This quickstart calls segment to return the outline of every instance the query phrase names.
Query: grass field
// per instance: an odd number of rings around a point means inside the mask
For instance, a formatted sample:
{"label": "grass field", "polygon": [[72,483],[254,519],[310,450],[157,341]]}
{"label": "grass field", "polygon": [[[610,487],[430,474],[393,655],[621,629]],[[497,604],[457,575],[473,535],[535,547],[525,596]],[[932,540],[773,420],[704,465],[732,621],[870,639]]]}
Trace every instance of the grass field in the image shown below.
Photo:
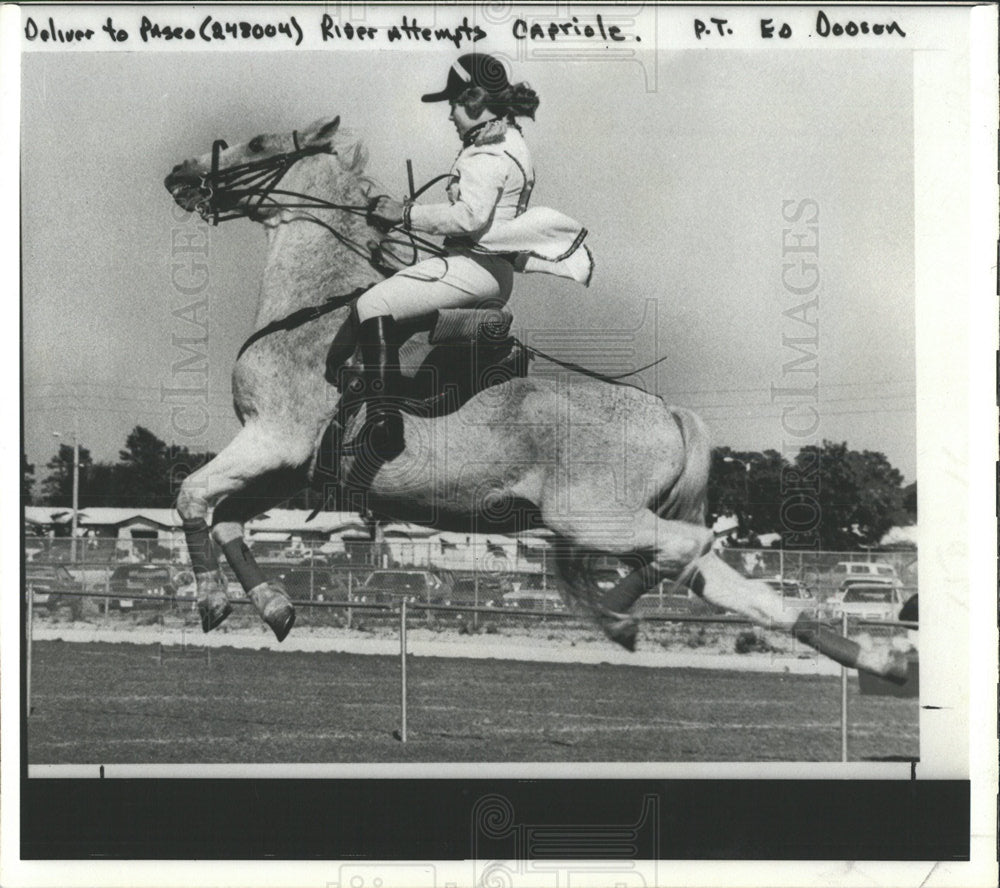
{"label": "grass field", "polygon": [[[399,726],[399,661],[393,657],[220,648],[212,651],[211,660],[173,657],[158,663],[156,645],[47,642],[35,642],[32,695],[33,712],[28,721],[28,761],[32,764],[99,763],[287,763],[492,761],[838,761],[840,753],[839,717],[840,683],[836,678],[699,670],[409,657],[409,742],[403,745],[392,735]],[[914,699],[860,696],[852,677],[848,705],[850,759],[854,760],[918,757],[918,702]]]}

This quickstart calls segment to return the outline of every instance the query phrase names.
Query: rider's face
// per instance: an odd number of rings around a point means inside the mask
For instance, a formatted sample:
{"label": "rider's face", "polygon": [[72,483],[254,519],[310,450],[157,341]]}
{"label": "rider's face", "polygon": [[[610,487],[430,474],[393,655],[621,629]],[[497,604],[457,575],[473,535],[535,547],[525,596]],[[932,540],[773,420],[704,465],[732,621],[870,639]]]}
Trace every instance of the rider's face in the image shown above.
{"label": "rider's face", "polygon": [[[479,122],[478,118],[471,118],[464,105],[452,101],[451,106],[451,112],[449,118],[454,124],[461,139],[469,130]],[[480,112],[480,118],[483,112]]]}

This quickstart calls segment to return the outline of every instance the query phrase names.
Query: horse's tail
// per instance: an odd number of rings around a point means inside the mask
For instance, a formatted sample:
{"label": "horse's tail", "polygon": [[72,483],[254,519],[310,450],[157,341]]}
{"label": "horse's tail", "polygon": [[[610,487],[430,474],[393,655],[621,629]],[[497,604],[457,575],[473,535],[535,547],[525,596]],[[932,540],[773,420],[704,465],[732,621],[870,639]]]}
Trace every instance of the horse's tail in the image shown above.
{"label": "horse's tail", "polygon": [[707,489],[711,460],[711,445],[708,431],[700,417],[688,409],[670,406],[670,411],[678,425],[684,444],[684,464],[680,475],[655,510],[663,518],[688,522],[703,526],[706,520],[707,504]]}
{"label": "horse's tail", "polygon": [[[662,518],[682,521],[704,526],[707,508],[707,487],[711,461],[711,448],[709,434],[702,420],[694,413],[684,408],[669,407],[681,433],[684,446],[684,463],[681,473],[669,490],[663,491],[651,508]],[[597,619],[605,612],[600,603],[602,592],[598,589],[594,576],[595,554],[587,552],[573,552],[572,548],[557,542],[554,552],[553,562],[564,593]],[[685,585],[696,564],[692,562],[677,579],[680,584]]]}

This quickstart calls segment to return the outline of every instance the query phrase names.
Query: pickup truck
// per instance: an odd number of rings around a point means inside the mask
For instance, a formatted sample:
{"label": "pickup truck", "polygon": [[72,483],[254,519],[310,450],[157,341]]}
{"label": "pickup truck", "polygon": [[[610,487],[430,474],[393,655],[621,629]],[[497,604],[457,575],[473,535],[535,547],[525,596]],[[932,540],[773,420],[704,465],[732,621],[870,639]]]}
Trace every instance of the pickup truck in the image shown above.
{"label": "pickup truck", "polygon": [[858,583],[869,585],[877,584],[898,587],[903,586],[893,565],[883,562],[854,562],[844,561],[836,564],[829,575],[829,584],[837,591],[842,592],[852,585]]}

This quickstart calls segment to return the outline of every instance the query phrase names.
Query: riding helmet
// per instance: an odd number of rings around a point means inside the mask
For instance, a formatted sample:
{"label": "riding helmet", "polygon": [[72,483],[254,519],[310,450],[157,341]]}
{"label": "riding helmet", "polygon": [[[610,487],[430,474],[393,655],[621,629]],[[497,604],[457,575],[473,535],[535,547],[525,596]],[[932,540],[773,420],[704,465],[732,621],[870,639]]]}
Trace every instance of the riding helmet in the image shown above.
{"label": "riding helmet", "polygon": [[500,93],[510,85],[504,66],[498,59],[491,55],[483,53],[470,53],[459,57],[450,68],[446,87],[439,92],[422,95],[422,102],[455,101],[469,86],[478,86],[490,94]]}

